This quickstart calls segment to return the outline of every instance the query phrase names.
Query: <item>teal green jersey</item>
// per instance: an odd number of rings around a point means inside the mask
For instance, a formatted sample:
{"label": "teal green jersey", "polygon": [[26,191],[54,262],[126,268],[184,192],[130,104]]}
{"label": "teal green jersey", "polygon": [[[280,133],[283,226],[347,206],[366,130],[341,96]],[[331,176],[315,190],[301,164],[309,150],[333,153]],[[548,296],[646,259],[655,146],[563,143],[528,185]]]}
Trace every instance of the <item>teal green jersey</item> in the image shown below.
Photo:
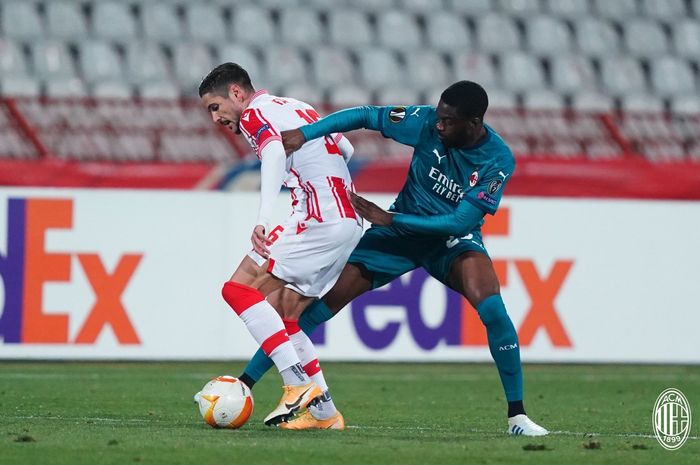
{"label": "teal green jersey", "polygon": [[386,107],[365,106],[339,111],[311,125],[300,128],[308,140],[333,132],[342,132],[364,127],[380,131],[386,137],[414,148],[407,179],[390,210],[405,215],[398,215],[397,220],[411,220],[410,223],[395,220],[398,229],[406,225],[406,231],[426,234],[447,235],[465,234],[483,222],[482,216],[477,216],[474,224],[474,212],[494,214],[500,202],[504,187],[514,172],[515,162],[512,152],[499,135],[485,123],[486,137],[475,146],[461,149],[446,148],[439,137],[435,127],[437,120],[436,109],[430,106]]}
{"label": "teal green jersey", "polygon": [[435,108],[430,106],[413,106],[404,108],[382,108],[380,112],[380,131],[384,136],[415,148],[412,158],[407,180],[391,208],[397,212],[421,215],[433,215],[451,213],[461,201],[467,201],[487,213],[495,214],[501,199],[504,187],[514,172],[515,162],[512,152],[499,135],[489,126],[485,124],[486,136],[479,144],[466,149],[446,148],[439,137],[435,128],[437,117]]}

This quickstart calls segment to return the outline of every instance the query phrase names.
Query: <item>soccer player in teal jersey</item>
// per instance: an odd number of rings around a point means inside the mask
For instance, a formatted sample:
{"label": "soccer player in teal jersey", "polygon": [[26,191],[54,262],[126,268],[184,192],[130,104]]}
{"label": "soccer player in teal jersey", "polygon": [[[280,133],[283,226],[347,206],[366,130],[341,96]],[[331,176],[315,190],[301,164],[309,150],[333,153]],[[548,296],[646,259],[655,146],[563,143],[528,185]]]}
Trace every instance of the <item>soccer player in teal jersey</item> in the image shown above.
{"label": "soccer player in teal jersey", "polygon": [[[384,136],[415,148],[407,179],[392,207],[386,211],[361,197],[351,194],[351,200],[357,211],[372,224],[355,249],[336,284],[322,300],[318,300],[301,315],[299,323],[303,330],[310,332],[364,292],[381,286],[414,268],[423,267],[435,278],[464,296],[477,311],[486,328],[490,351],[496,363],[508,403],[508,434],[540,436],[549,432],[530,420],[524,411],[522,372],[517,334],[500,295],[500,288],[492,263],[482,242],[481,227],[485,214],[494,214],[500,202],[504,187],[514,172],[515,162],[512,152],[498,134],[482,121],[488,105],[488,96],[480,85],[469,81],[460,81],[445,89],[437,106],[380,107],[366,106],[338,111],[314,123],[282,134],[287,153],[298,149],[305,142],[328,134],[364,128],[380,131]],[[262,352],[255,355],[240,378],[251,386],[271,366]],[[316,428],[313,416],[309,411],[288,423],[298,429]]]}

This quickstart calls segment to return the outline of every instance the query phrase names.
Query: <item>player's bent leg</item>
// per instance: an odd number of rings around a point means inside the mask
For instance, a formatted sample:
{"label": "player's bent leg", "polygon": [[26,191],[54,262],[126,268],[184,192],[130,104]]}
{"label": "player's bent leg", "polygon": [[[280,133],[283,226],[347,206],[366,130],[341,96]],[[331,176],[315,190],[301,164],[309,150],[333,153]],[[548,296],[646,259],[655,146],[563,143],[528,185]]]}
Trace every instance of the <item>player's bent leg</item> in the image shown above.
{"label": "player's bent leg", "polygon": [[487,255],[477,252],[467,252],[456,259],[451,268],[450,285],[462,293],[476,309],[486,329],[490,352],[496,364],[508,403],[509,434],[535,436],[547,435],[547,430],[534,423],[527,417],[523,404],[523,384],[519,345],[516,330],[507,312],[501,296],[497,278],[491,262]]}
{"label": "player's bent leg", "polygon": [[307,374],[322,390],[323,395],[312,402],[309,408],[317,420],[326,420],[333,417],[337,417],[338,412],[333,402],[324,376],[319,363],[315,348],[307,335],[300,328],[297,318],[305,306],[309,303],[311,299],[302,295],[291,289],[283,289],[268,296],[268,300],[283,309],[285,328]]}
{"label": "player's bent leg", "polygon": [[[347,263],[333,288],[321,299],[314,300],[304,310],[298,320],[299,326],[306,335],[311,335],[318,326],[329,320],[349,302],[372,287],[372,274],[358,264]],[[251,359],[239,378],[251,388],[273,366],[272,362],[260,348]]]}
{"label": "player's bent leg", "polygon": [[499,293],[488,297],[479,304],[476,309],[486,329],[490,351],[496,363],[505,392],[507,402],[523,401],[523,387],[520,354],[516,330],[506,311],[503,301]]}
{"label": "player's bent leg", "polygon": [[[330,320],[334,315],[322,300],[317,299],[312,302],[302,313],[298,320],[298,324],[302,331],[308,336],[312,335],[315,329],[324,322]],[[266,355],[262,349],[258,349],[245,368],[239,379],[252,389],[252,388],[274,364],[270,358]]]}
{"label": "player's bent leg", "polygon": [[477,306],[477,311],[486,328],[490,351],[496,363],[508,404],[508,433],[512,435],[541,436],[548,434],[548,431],[530,420],[525,412],[523,404],[523,389],[522,370],[517,333],[511,320],[507,313],[500,293],[488,297]]}
{"label": "player's bent leg", "polygon": [[274,309],[257,289],[232,281],[227,281],[222,288],[222,296],[244,323],[250,333],[256,341],[271,358],[280,371],[299,363],[296,353],[287,335],[281,318]]}
{"label": "player's bent leg", "polygon": [[222,292],[223,297],[245,324],[248,330],[263,350],[274,362],[283,378],[284,386],[282,399],[276,409],[265,419],[265,423],[269,425],[276,424],[290,418],[295,411],[306,406],[313,399],[321,395],[322,391],[306,374],[302,367],[298,356],[288,336],[281,317],[257,289],[228,280],[224,285]]}
{"label": "player's bent leg", "polygon": [[290,386],[285,386],[283,395],[278,405],[264,420],[267,425],[276,424],[289,419],[293,413],[308,406],[313,401],[318,398],[330,397],[327,392],[327,386],[321,372],[313,345],[306,335],[300,329],[296,319],[303,310],[314,298],[304,296],[291,289],[281,288],[267,296],[268,302],[280,311],[285,319],[283,320],[286,332],[299,358],[305,374],[311,379],[310,390],[303,392],[299,389],[291,389]]}

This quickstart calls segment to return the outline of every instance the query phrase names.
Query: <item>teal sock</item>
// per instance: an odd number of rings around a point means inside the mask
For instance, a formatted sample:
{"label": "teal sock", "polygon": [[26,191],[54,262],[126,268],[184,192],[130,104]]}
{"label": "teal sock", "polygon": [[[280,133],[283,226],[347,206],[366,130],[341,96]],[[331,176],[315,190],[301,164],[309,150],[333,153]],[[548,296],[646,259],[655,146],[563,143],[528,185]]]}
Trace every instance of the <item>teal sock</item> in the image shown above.
{"label": "teal sock", "polygon": [[[310,336],[317,327],[324,322],[329,320],[334,315],[322,300],[315,300],[303,312],[298,321],[299,326],[304,333]],[[262,377],[274,364],[272,360],[265,353],[262,349],[258,349],[249,362],[240,378],[251,388],[255,383],[259,381]]]}
{"label": "teal sock", "polygon": [[334,315],[323,300],[317,299],[312,302],[304,311],[300,317],[298,323],[303,332],[310,337],[316,328],[325,322],[331,319]]}
{"label": "teal sock", "polygon": [[490,351],[498,369],[507,401],[518,401],[523,399],[523,385],[519,346],[517,337],[517,333],[511,320],[507,313],[504,303],[500,295],[496,294],[488,297],[477,306],[477,311],[486,328]]}

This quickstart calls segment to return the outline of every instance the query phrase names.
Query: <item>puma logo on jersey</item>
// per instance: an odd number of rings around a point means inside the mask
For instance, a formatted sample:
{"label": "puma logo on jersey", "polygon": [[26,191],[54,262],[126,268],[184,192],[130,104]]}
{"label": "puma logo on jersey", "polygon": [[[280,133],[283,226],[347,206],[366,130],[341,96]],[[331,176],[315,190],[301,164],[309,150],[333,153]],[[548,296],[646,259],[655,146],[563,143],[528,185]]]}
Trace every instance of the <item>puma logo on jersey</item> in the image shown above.
{"label": "puma logo on jersey", "polygon": [[418,117],[419,116],[418,114],[420,110],[420,108],[416,108],[410,115],[410,116],[414,116]]}
{"label": "puma logo on jersey", "polygon": [[441,164],[441,160],[447,155],[440,155],[437,149],[433,149],[433,153],[435,154],[438,159],[438,163]]}
{"label": "puma logo on jersey", "polygon": [[508,174],[505,174],[501,171],[499,171],[498,174],[503,177],[503,181],[504,180],[507,178]]}

